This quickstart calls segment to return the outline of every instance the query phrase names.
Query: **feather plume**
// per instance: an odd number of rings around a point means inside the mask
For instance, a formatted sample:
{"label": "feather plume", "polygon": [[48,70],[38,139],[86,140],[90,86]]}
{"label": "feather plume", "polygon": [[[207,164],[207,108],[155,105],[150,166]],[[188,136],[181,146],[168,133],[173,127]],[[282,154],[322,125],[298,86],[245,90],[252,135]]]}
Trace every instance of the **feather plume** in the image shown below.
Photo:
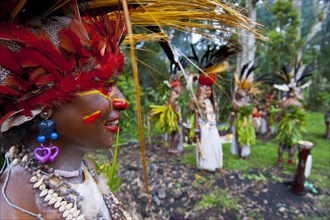
{"label": "feather plume", "polygon": [[249,67],[245,76],[246,79],[249,78],[250,74],[256,69],[259,68],[253,64],[250,68]]}
{"label": "feather plume", "polygon": [[236,72],[234,75],[234,77],[235,83],[237,88],[236,91],[242,90],[246,91],[247,94],[251,95],[255,95],[261,92],[260,91],[258,88],[258,85],[262,82],[260,81],[255,79],[249,78],[249,75],[258,67],[253,64],[253,65],[249,67],[250,63],[249,61],[248,63],[244,64],[241,70],[239,76]]}
{"label": "feather plume", "polygon": [[[59,103],[71,100],[77,92],[98,88],[110,79],[116,71],[122,71],[124,59],[119,49],[118,41],[121,41],[125,34],[125,27],[120,24],[117,27],[116,22],[121,22],[121,17],[114,21],[105,16],[105,20],[100,19],[96,20],[90,19],[86,24],[87,29],[93,32],[93,36],[90,40],[84,26],[80,25],[74,20],[69,27],[63,29],[58,32],[58,36],[60,40],[59,48],[55,47],[46,33],[42,32],[34,33],[23,27],[10,24],[0,24],[0,40],[16,42],[20,47],[19,52],[13,52],[1,45],[0,52],[6,55],[7,61],[0,59],[0,65],[9,70],[10,72],[5,82],[2,82],[0,88],[0,102],[5,105],[9,101],[14,110],[25,109],[20,114],[30,114],[30,111],[38,107],[49,106]],[[99,49],[100,41],[104,46],[104,50],[101,57]],[[6,109],[3,115],[11,109]]]}
{"label": "feather plume", "polygon": [[250,63],[249,61],[248,63],[244,64],[242,68],[239,76],[239,80],[242,80],[243,77],[246,69],[247,69]]}
{"label": "feather plume", "polygon": [[22,67],[20,66],[14,53],[7,48],[0,47],[0,55],[1,53],[0,60],[0,65],[11,71],[12,71],[18,74],[21,74],[23,71]]}

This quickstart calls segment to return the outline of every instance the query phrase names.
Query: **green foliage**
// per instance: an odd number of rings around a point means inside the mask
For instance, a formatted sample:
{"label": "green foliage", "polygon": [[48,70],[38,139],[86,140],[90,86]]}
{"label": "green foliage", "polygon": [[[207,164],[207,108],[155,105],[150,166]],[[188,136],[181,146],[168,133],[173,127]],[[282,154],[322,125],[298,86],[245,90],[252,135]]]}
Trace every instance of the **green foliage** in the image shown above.
{"label": "green foliage", "polygon": [[162,133],[169,133],[173,131],[177,131],[178,129],[178,117],[179,117],[178,113],[173,110],[171,106],[172,105],[161,105],[163,106],[155,105],[150,105],[151,110],[150,117],[152,122],[159,128]]}
{"label": "green foliage", "polygon": [[[166,92],[168,88],[163,82],[164,80],[169,78],[168,61],[164,59],[165,55],[158,42],[146,42],[142,47],[138,47],[136,51],[136,55],[138,63],[138,74],[142,116],[144,125],[148,119],[149,104],[162,103],[167,98]],[[125,58],[125,66],[124,73],[119,78],[117,85],[127,99],[129,103],[128,109],[122,112],[122,117],[120,121],[121,133],[124,134],[121,140],[127,139],[138,138],[138,135],[136,107],[135,87],[131,67],[131,59],[129,55],[128,49],[125,45],[121,48]],[[140,29],[135,28],[133,33],[141,33]],[[145,33],[145,30],[141,31]]]}
{"label": "green foliage", "polygon": [[107,177],[109,181],[108,180],[108,185],[109,189],[113,192],[115,192],[119,189],[121,182],[121,178],[114,176],[115,175],[115,171],[112,169],[115,169],[113,165],[113,164],[104,163],[100,164],[96,162],[95,161],[97,172],[98,170],[98,174],[103,174]]}
{"label": "green foliage", "polygon": [[302,137],[302,132],[304,132],[306,127],[306,113],[300,108],[296,106],[288,106],[281,114],[281,118],[279,122],[275,125],[275,129],[277,134],[276,138],[279,142],[279,143],[290,147],[296,144]]}
{"label": "green foliage", "polygon": [[[330,166],[329,141],[325,139],[325,133],[324,112],[307,112],[307,123],[308,129],[304,136],[304,140],[314,142],[314,146],[311,151],[311,154],[313,158],[313,163],[311,173],[308,178],[316,185],[314,186],[330,190],[329,168]],[[231,145],[228,143],[222,144],[224,157],[223,166],[227,170],[248,171],[254,169],[267,168],[276,166],[277,158],[278,144],[273,140],[264,142],[260,140],[257,140],[256,145],[251,149],[251,153],[248,160],[237,159],[237,155],[230,154],[230,149]],[[196,168],[196,145],[192,145],[185,148],[182,160],[182,162]],[[295,173],[296,167],[294,166],[284,166],[280,174],[283,175],[289,175]],[[277,181],[281,181],[281,179],[275,176],[271,176],[272,180]],[[284,153],[283,158],[284,162],[287,159],[288,155]],[[297,151],[294,158],[297,158]]]}
{"label": "green foliage", "polygon": [[221,125],[217,126],[219,132],[220,131],[227,131],[229,127],[228,124],[219,124]]}
{"label": "green foliage", "polygon": [[330,89],[330,85],[328,79],[325,78],[320,75],[314,75],[313,74],[312,79],[313,82],[309,88],[308,94],[306,94],[308,98],[306,108],[313,110],[325,111],[326,109],[330,107],[330,92],[329,94]]}
{"label": "green foliage", "polygon": [[185,152],[182,157],[182,162],[185,164],[189,165],[193,167],[196,167],[197,166],[196,161],[196,145],[194,145],[196,144],[185,147],[184,152]]}
{"label": "green foliage", "polygon": [[322,186],[330,190],[329,167],[330,167],[329,140],[325,140],[325,132],[324,113],[313,112],[309,112],[307,116],[308,133],[304,134],[304,140],[310,141],[315,144],[311,151],[311,155],[313,156],[313,162],[311,174],[309,177],[309,179],[313,180],[315,186],[320,187]]}
{"label": "green foliage", "polygon": [[164,80],[169,80],[169,62],[163,50],[158,42],[145,42],[143,46],[136,50],[136,54],[138,63],[139,81],[140,86],[144,90],[148,88],[148,87],[159,88]]}
{"label": "green foliage", "polygon": [[239,143],[242,145],[243,144],[250,146],[254,145],[256,142],[256,137],[255,132],[252,121],[252,117],[251,113],[252,111],[252,107],[253,106],[249,105],[248,106],[244,106],[239,108],[237,115],[237,119],[235,119],[235,126]]}
{"label": "green foliage", "polygon": [[[234,87],[234,83],[233,76],[232,72],[226,72],[221,74],[221,78],[222,79],[218,80],[217,84],[213,86],[214,88],[214,92],[216,101],[218,104],[218,109],[216,113],[218,117],[218,122],[228,122],[228,115],[233,111],[233,107],[231,98],[229,97],[232,97],[232,88]],[[230,63],[234,63],[236,61],[231,59]]]}
{"label": "green foliage", "polygon": [[[294,1],[283,0],[279,1],[267,0],[265,1],[272,10],[271,13],[267,11],[263,4],[257,4],[257,10],[258,22],[264,25],[265,33],[270,39],[265,43],[257,44],[257,52],[256,57],[258,61],[259,67],[256,71],[256,75],[260,73],[273,73],[279,70],[280,65],[286,65],[292,67],[297,55],[298,48],[306,38],[320,15],[319,9],[325,5],[320,1],[300,0],[302,5],[301,10],[301,17],[300,22],[297,14],[296,9],[291,6]],[[320,30],[308,44],[304,47],[302,60],[303,64],[313,64],[313,70],[311,79],[313,83],[306,91],[309,91],[305,95],[307,101],[306,109],[313,110],[322,111],[330,105],[328,96],[330,89],[329,85],[330,77],[329,71],[330,61],[330,20],[329,11],[323,23]],[[299,28],[302,32],[299,40],[298,32]]]}
{"label": "green foliage", "polygon": [[253,210],[249,212],[248,215],[249,219],[259,220],[263,220],[264,218],[263,216],[260,212],[260,210]]}
{"label": "green foliage", "polygon": [[118,142],[118,140],[119,136],[117,132],[116,143],[116,145],[114,151],[112,162],[111,164],[107,163],[98,163],[95,159],[94,161],[98,174],[104,174],[108,179],[108,185],[109,189],[113,192],[115,192],[119,189],[121,181],[121,178],[115,176],[116,169],[117,163]]}
{"label": "green foliage", "polygon": [[281,183],[283,182],[283,178],[277,175],[273,174],[271,176],[272,181],[278,182]]}
{"label": "green foliage", "polygon": [[234,197],[230,197],[228,196],[229,194],[227,190],[220,191],[218,188],[214,188],[216,189],[210,192],[210,193],[206,195],[202,195],[202,200],[196,205],[194,209],[197,211],[203,210],[216,207],[221,208],[223,208],[229,210],[238,210],[239,208],[238,203],[239,205],[239,198]]}
{"label": "green foliage", "polygon": [[255,174],[247,174],[249,173],[243,174],[243,178],[248,180],[260,182],[267,182],[267,178],[261,173],[259,171],[259,175]]}
{"label": "green foliage", "polygon": [[268,24],[269,30],[266,36],[270,39],[264,44],[258,46],[258,54],[262,57],[262,61],[260,67],[260,71],[264,73],[274,72],[280,69],[282,65],[288,66],[292,66],[295,62],[297,51],[298,46],[301,44],[299,40],[298,31],[299,25],[300,23],[297,12],[292,6],[292,2],[284,0],[276,0],[272,6],[271,11],[271,18],[272,16],[271,24]]}
{"label": "green foliage", "polygon": [[[119,120],[121,131],[121,133],[126,134],[130,134],[134,136],[137,136],[137,125],[136,106],[135,87],[133,79],[133,77],[129,76],[121,76],[123,77],[119,77],[117,84],[118,89],[123,93],[125,97],[128,101],[129,105],[127,110],[121,112],[122,114],[121,119]],[[143,96],[145,92],[141,91],[140,92],[141,96]],[[131,133],[135,131],[136,135]]]}
{"label": "green foliage", "polygon": [[191,126],[189,130],[189,138],[192,139],[194,138],[195,134],[195,126],[194,126],[196,122],[195,123],[196,118],[194,113],[191,113],[189,116],[189,123]]}
{"label": "green foliage", "polygon": [[269,122],[270,126],[273,126],[275,123],[275,119],[276,115],[278,115],[281,111],[281,109],[272,105],[269,110],[270,118]]}
{"label": "green foliage", "polygon": [[161,103],[167,102],[166,101],[169,96],[170,90],[164,83],[164,85],[154,88],[155,87],[150,87],[146,88],[146,92],[144,97],[146,98],[144,104],[150,106],[150,104]]}

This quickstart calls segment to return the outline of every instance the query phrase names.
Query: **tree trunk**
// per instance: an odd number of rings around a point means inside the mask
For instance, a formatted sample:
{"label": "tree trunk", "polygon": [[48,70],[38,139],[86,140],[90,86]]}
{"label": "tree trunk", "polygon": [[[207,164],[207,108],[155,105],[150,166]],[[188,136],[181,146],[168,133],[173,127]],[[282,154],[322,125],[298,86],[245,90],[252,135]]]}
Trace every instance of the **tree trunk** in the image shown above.
{"label": "tree trunk", "polygon": [[300,23],[299,27],[298,28],[297,33],[299,40],[301,37],[301,22],[302,24],[301,19],[301,4],[302,4],[301,0],[297,0],[299,1],[292,1],[292,4],[293,8],[297,11],[297,15],[299,16],[297,16]]}
{"label": "tree trunk", "polygon": [[[237,59],[236,72],[239,72],[243,65],[249,62],[254,63],[256,47],[256,41],[253,35],[243,30],[239,32],[241,32],[240,39],[242,50],[237,56]],[[247,15],[251,20],[256,21],[257,10],[256,9],[256,4],[257,0],[246,0],[246,5]],[[253,78],[253,73],[249,76]]]}
{"label": "tree trunk", "polygon": [[[302,39],[302,43],[300,47],[298,48],[297,61],[298,62],[300,62],[302,59],[303,54],[304,50],[306,47],[315,36],[321,29],[323,22],[327,16],[328,15],[327,11],[329,10],[330,2],[329,0],[324,6],[322,10],[323,11],[319,11],[319,7],[318,7],[317,1],[313,1],[312,0],[313,4],[317,4],[315,7],[317,11],[315,20],[309,32],[306,36],[306,38]],[[297,4],[300,4],[302,3],[298,3],[301,1],[293,1],[293,6],[298,8]],[[301,17],[301,5],[300,6],[297,10],[299,17]]]}

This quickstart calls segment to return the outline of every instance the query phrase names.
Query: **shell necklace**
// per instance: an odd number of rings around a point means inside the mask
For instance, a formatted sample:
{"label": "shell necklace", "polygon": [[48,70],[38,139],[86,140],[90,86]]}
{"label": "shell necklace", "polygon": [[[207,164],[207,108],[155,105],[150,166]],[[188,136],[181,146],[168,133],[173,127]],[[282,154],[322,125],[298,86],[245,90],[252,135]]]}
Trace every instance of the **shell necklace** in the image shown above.
{"label": "shell necklace", "polygon": [[[83,214],[84,210],[82,207],[84,200],[89,198],[85,198],[72,186],[80,184],[70,184],[67,178],[76,177],[83,173],[88,176],[92,177],[90,181],[95,181],[94,184],[97,185],[98,181],[98,177],[95,170],[84,160],[79,170],[71,171],[58,170],[53,168],[46,164],[40,164],[34,157],[33,153],[30,149],[26,149],[24,145],[12,146],[6,154],[6,159],[9,159],[11,162],[9,167],[20,166],[31,172],[32,176],[29,181],[34,189],[40,189],[39,197],[59,211],[64,219],[69,220],[73,219],[80,220],[91,218]],[[94,219],[107,220],[105,219],[119,220],[126,219],[124,212],[123,206],[111,192],[108,189],[107,192],[102,192],[104,203],[108,210],[109,216],[105,216],[104,212],[100,211],[94,216],[91,217]],[[38,219],[42,219],[41,214],[35,214],[11,204],[7,201],[9,205],[26,213],[38,217]]]}

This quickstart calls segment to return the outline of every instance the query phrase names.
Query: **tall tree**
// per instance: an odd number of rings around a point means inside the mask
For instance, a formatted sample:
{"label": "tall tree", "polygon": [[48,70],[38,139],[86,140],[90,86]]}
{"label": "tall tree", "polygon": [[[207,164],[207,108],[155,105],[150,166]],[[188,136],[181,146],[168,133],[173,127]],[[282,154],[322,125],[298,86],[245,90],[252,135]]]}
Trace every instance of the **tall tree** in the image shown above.
{"label": "tall tree", "polygon": [[[298,47],[297,60],[298,62],[302,60],[304,51],[305,49],[312,40],[317,34],[317,33],[321,31],[322,25],[329,13],[329,11],[330,1],[317,0],[313,0],[312,2],[315,16],[311,27],[310,28],[309,32],[305,35],[306,37],[301,36],[299,35],[301,42],[300,46]],[[298,18],[300,18],[302,13],[301,8],[301,1],[293,1],[293,5],[296,9],[297,10]],[[299,26],[298,30],[298,34],[301,33],[301,26]]]}
{"label": "tall tree", "polygon": [[[270,16],[265,16],[265,9],[259,7],[258,15],[258,22],[262,23],[266,26],[267,34],[269,41],[264,44],[259,44],[257,52],[260,67],[259,70],[264,73],[267,72],[273,73],[280,70],[282,65],[292,68],[300,62],[300,67],[299,72],[303,72],[307,64],[314,63],[313,83],[310,88],[309,99],[309,104],[315,106],[322,104],[315,101],[318,99],[317,94],[325,90],[326,78],[328,71],[329,62],[327,56],[329,52],[330,34],[326,31],[329,30],[329,8],[330,2],[325,0],[276,0],[275,2],[267,1],[272,8]],[[327,99],[323,97],[322,99]]]}
{"label": "tall tree", "polygon": [[[240,40],[241,48],[241,52],[237,55],[236,72],[240,72],[239,71],[242,67],[244,65],[249,62],[254,63],[255,58],[256,46],[256,41],[253,35],[250,34],[246,31],[242,30],[241,33]],[[257,10],[256,5],[258,1],[259,0],[246,0],[244,8],[245,8],[247,16],[253,21],[256,21],[257,15]],[[251,74],[250,77],[253,77],[253,74]]]}
{"label": "tall tree", "polygon": [[274,72],[280,70],[282,66],[293,66],[295,62],[296,53],[299,42],[298,32],[299,22],[298,15],[296,11],[293,7],[291,2],[286,0],[277,0],[273,5],[271,10],[271,14],[274,19],[270,27],[270,30],[267,35],[269,37],[269,41],[265,45],[261,46],[261,52],[262,56],[267,57],[267,60],[265,61],[263,69],[267,71]]}

